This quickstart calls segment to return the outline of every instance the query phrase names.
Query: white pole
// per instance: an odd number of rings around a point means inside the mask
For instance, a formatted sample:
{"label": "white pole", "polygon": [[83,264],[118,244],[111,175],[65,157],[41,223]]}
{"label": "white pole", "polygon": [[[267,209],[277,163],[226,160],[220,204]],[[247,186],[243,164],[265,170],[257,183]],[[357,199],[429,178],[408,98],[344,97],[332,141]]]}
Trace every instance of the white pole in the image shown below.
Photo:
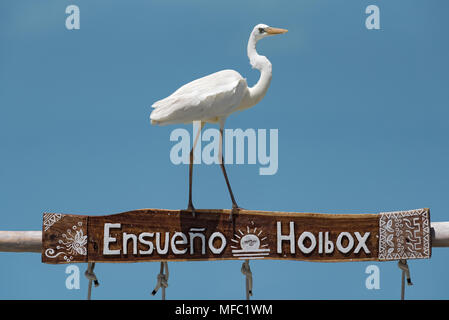
{"label": "white pole", "polygon": [[449,222],[432,222],[431,225],[432,247],[449,247]]}
{"label": "white pole", "polygon": [[41,252],[42,240],[42,231],[0,231],[0,252]]}
{"label": "white pole", "polygon": [[[0,231],[0,252],[41,252],[42,236],[42,231]],[[431,222],[432,247],[449,247],[449,222]]]}

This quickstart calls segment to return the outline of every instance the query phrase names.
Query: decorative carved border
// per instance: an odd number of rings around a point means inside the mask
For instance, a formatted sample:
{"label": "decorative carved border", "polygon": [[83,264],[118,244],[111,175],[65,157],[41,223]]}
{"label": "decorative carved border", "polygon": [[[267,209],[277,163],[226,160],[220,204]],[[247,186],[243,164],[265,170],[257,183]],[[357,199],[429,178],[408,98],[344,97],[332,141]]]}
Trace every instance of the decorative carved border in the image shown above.
{"label": "decorative carved border", "polygon": [[61,219],[64,215],[59,213],[45,213],[43,217],[43,221],[44,231],[46,231],[53,225]]}
{"label": "decorative carved border", "polygon": [[42,261],[49,263],[66,263],[83,262],[87,261],[87,218],[83,216],[70,215],[55,213],[44,213],[43,218],[43,234]]}
{"label": "decorative carved border", "polygon": [[379,221],[379,260],[419,259],[430,258],[431,252],[430,217],[429,209],[415,209],[417,210],[389,212],[381,213]]}

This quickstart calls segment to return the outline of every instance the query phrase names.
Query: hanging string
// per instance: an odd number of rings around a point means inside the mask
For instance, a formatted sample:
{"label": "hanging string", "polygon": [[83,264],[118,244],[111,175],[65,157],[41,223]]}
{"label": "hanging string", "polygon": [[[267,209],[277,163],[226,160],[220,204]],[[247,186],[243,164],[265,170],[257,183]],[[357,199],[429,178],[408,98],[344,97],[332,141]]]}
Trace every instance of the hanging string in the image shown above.
{"label": "hanging string", "polygon": [[405,277],[407,280],[407,285],[413,285],[413,283],[411,281],[410,275],[410,271],[407,262],[407,260],[402,259],[398,261],[398,267],[402,270],[401,283],[401,300],[404,300],[405,294]]}
{"label": "hanging string", "polygon": [[246,300],[250,300],[250,296],[252,296],[252,287],[253,283],[252,274],[249,264],[249,260],[245,260],[245,262],[243,262],[241,269],[242,275],[243,273],[246,277]]}
{"label": "hanging string", "polygon": [[[152,292],[153,297],[162,286],[162,300],[166,300],[166,293],[165,291],[168,286],[169,271],[167,262],[161,262],[160,268],[160,272],[157,277],[157,283],[155,288]],[[164,272],[164,267],[165,269],[165,275]]]}
{"label": "hanging string", "polygon": [[96,276],[94,272],[95,263],[88,263],[88,267],[84,274],[87,279],[89,279],[88,290],[87,300],[91,300],[92,282],[93,280],[95,287],[99,287],[99,283]]}

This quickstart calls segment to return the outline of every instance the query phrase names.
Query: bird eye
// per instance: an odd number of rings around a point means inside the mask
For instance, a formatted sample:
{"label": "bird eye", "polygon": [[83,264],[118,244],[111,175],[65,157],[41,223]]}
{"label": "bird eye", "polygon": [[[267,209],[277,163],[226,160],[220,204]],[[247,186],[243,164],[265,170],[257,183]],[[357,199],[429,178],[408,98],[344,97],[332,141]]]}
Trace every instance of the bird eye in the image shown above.
{"label": "bird eye", "polygon": [[262,35],[265,31],[265,29],[263,28],[259,28],[259,31]]}

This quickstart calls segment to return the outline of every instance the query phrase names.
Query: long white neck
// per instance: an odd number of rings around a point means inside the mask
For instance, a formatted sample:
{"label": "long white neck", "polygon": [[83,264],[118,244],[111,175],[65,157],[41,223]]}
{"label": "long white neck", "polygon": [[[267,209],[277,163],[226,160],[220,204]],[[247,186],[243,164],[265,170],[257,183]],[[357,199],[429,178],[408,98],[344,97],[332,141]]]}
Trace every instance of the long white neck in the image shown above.
{"label": "long white neck", "polygon": [[249,89],[248,105],[252,106],[256,104],[263,98],[267,91],[271,81],[272,75],[272,66],[269,60],[264,56],[259,55],[256,50],[256,46],[257,40],[252,32],[249,39],[247,49],[247,53],[252,67],[260,71],[260,77],[258,81],[254,86]]}

